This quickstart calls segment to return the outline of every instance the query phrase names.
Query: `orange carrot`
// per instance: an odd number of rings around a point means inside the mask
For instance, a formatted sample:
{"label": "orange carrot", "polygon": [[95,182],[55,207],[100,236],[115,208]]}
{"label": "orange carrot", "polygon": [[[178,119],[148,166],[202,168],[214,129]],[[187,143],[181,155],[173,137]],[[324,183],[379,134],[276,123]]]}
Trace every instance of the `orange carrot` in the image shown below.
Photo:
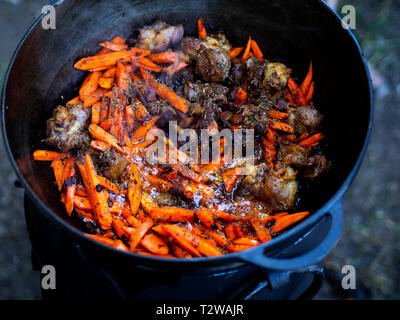
{"label": "orange carrot", "polygon": [[230,168],[232,169],[225,170],[222,175],[224,183],[225,189],[228,192],[232,192],[235,187],[239,177],[241,169],[239,168]]}
{"label": "orange carrot", "polygon": [[116,67],[112,67],[110,68],[105,71],[104,72],[102,76],[102,77],[107,78],[114,78],[116,73]]}
{"label": "orange carrot", "polygon": [[310,212],[306,211],[308,212],[301,212],[293,214],[286,215],[277,219],[275,223],[271,228],[272,232],[277,233],[299,221],[308,215],[309,215]]}
{"label": "orange carrot", "polygon": [[242,245],[230,244],[227,249],[228,249],[229,252],[238,252],[252,248],[254,246]]}
{"label": "orange carrot", "polygon": [[115,79],[112,77],[101,77],[98,82],[100,87],[104,88],[105,89],[111,89],[113,86],[115,82]]}
{"label": "orange carrot", "polygon": [[289,117],[291,115],[288,113],[282,112],[275,110],[269,110],[268,115],[271,118],[279,120],[283,120]]}
{"label": "orange carrot", "polygon": [[244,104],[246,102],[247,98],[247,92],[246,92],[241,88],[239,88],[236,95],[235,102],[237,104]]}
{"label": "orange carrot", "polygon": [[288,133],[293,133],[294,131],[294,129],[288,124],[283,122],[279,122],[273,121],[268,125],[273,129],[278,130]]}
{"label": "orange carrot", "polygon": [[254,218],[253,218],[251,219],[250,220],[250,224],[251,223],[253,227],[256,232],[257,236],[261,243],[267,242],[267,241],[271,240],[271,236],[269,231],[261,224]]}
{"label": "orange carrot", "polygon": [[313,68],[312,63],[311,61],[309,68],[309,70],[303,82],[300,87],[301,90],[304,96],[307,96],[307,94],[311,85],[313,76]]}
{"label": "orange carrot", "polygon": [[315,85],[313,81],[310,86],[309,90],[306,96],[306,99],[307,105],[312,99],[315,87]]}
{"label": "orange carrot", "polygon": [[304,96],[302,92],[298,86],[292,78],[289,78],[288,81],[288,86],[291,93],[294,99],[294,103],[295,101],[299,106],[303,106],[306,105],[306,101]]}
{"label": "orange carrot", "polygon": [[323,137],[324,136],[320,133],[317,133],[310,137],[305,139],[298,143],[299,146],[304,147],[309,147],[314,144],[321,140]]}
{"label": "orange carrot", "polygon": [[233,225],[230,221],[229,223],[225,224],[225,226],[224,231],[229,240],[231,240],[231,241],[235,239],[236,237],[236,236]]}
{"label": "orange carrot", "polygon": [[141,189],[141,180],[139,172],[135,164],[133,162],[130,166],[130,171],[129,169],[130,176],[128,186],[128,197],[131,210],[132,213],[135,214],[139,208],[141,201],[142,194]]}
{"label": "orange carrot", "polygon": [[194,217],[194,210],[184,209],[186,208],[172,207],[159,207],[151,209],[150,214],[149,214],[152,219],[156,221],[166,221],[183,222],[192,221]]}
{"label": "orange carrot", "polygon": [[253,40],[251,40],[251,48],[256,58],[262,61],[264,60],[262,52],[259,47],[257,43]]}
{"label": "orange carrot", "polygon": [[187,251],[194,256],[201,257],[201,253],[194,247],[199,245],[198,244],[198,240],[187,228],[176,226],[178,225],[162,225],[162,229],[178,243],[183,249]]}
{"label": "orange carrot", "polygon": [[62,153],[52,151],[40,150],[35,150],[33,154],[33,156],[34,160],[39,161],[50,161],[63,159],[69,156],[70,154],[70,152]]}
{"label": "orange carrot", "polygon": [[246,46],[245,50],[242,57],[242,62],[247,62],[245,61],[249,58],[251,46],[251,38],[250,36]]}
{"label": "orange carrot", "polygon": [[99,101],[92,106],[92,116],[91,123],[98,125],[97,124],[99,123],[100,119],[100,110],[101,104]]}
{"label": "orange carrot", "polygon": [[104,193],[98,190],[98,186],[100,185],[97,174],[94,167],[92,160],[89,154],[86,154],[85,161],[84,172],[80,171],[86,188],[88,193],[89,199],[94,210],[95,216],[97,219],[101,228],[106,230],[111,228],[112,219],[109,208],[108,209],[107,199]]}
{"label": "orange carrot", "polygon": [[92,72],[87,76],[82,85],[79,91],[79,96],[82,101],[83,101],[92,93],[98,88],[98,81],[101,77],[102,73],[98,71],[94,72]]}
{"label": "orange carrot", "polygon": [[131,48],[130,50],[126,50],[115,52],[108,53],[100,55],[84,58],[75,63],[74,68],[86,71],[89,70],[101,70],[108,69],[113,66],[119,61],[122,62],[122,61],[126,62],[130,60],[131,56],[138,56],[136,55],[145,56],[151,54],[148,50],[137,48]]}
{"label": "orange carrot", "polygon": [[61,191],[64,183],[63,178],[63,171],[64,169],[63,164],[61,160],[53,160],[52,162],[52,166],[58,189],[58,191]]}
{"label": "orange carrot", "polygon": [[243,237],[241,238],[236,239],[231,243],[238,245],[239,245],[255,246],[259,244],[259,241],[247,237]]}
{"label": "orange carrot", "polygon": [[204,23],[202,18],[199,18],[197,23],[198,29],[198,34],[200,39],[203,39],[207,37],[207,32],[205,28]]}
{"label": "orange carrot", "polygon": [[153,225],[153,224],[152,220],[148,219],[141,224],[130,236],[129,245],[129,249],[131,252],[135,250],[137,246],[140,242],[142,239],[151,228]]}
{"label": "orange carrot", "polygon": [[111,239],[101,235],[93,234],[87,234],[85,235],[97,241],[107,245],[112,246],[114,245],[114,240]]}
{"label": "orange carrot", "polygon": [[177,95],[174,91],[163,84],[155,80],[151,75],[147,73],[143,73],[145,78],[146,82],[155,89],[157,93],[161,98],[165,100],[171,104],[177,109],[185,113],[189,110],[190,103],[185,99]]}
{"label": "orange carrot", "polygon": [[127,71],[125,66],[121,63],[117,63],[116,74],[116,81],[117,87],[123,90],[128,90],[130,80],[131,80],[129,72]]}
{"label": "orange carrot", "polygon": [[75,194],[74,201],[74,206],[79,209],[85,211],[92,211],[93,209],[89,200],[87,197],[83,197]]}
{"label": "orange carrot", "polygon": [[233,48],[231,49],[229,54],[231,59],[236,58],[240,53],[243,49],[243,47],[235,47],[237,48]]}
{"label": "orange carrot", "polygon": [[65,204],[66,210],[69,216],[71,216],[74,206],[74,196],[76,188],[75,168],[71,167],[70,174],[66,182],[67,191],[66,192]]}
{"label": "orange carrot", "polygon": [[179,54],[179,53],[169,50],[167,51],[163,51],[165,52],[151,54],[151,55],[147,57],[152,61],[158,63],[171,63],[175,62]]}
{"label": "orange carrot", "polygon": [[173,244],[171,244],[171,249],[174,255],[179,258],[183,258],[187,259],[188,258],[192,258],[192,255],[188,253],[188,252],[177,245]]}
{"label": "orange carrot", "polygon": [[134,133],[132,139],[132,143],[134,144],[142,140],[146,139],[146,136],[148,132],[155,124],[158,121],[159,117],[155,117],[144,125],[138,128]]}
{"label": "orange carrot", "polygon": [[167,245],[165,241],[160,237],[155,234],[147,234],[142,240],[140,243],[143,247],[154,254],[165,255],[169,253],[169,250]]}
{"label": "orange carrot", "polygon": [[161,72],[163,68],[157,65],[150,60],[146,58],[142,57],[138,57],[136,58],[132,58],[132,61],[133,65],[145,70],[156,72]]}
{"label": "orange carrot", "polygon": [[135,110],[137,120],[141,121],[145,121],[149,119],[151,116],[147,109],[146,108],[140,101],[136,99],[136,100],[133,104],[133,106]]}
{"label": "orange carrot", "polygon": [[121,43],[103,42],[99,44],[99,45],[105,48],[109,49],[113,51],[120,51],[125,50],[129,47],[125,44]]}
{"label": "orange carrot", "polygon": [[94,138],[101,141],[109,144],[122,153],[126,155],[126,152],[119,146],[118,141],[115,137],[111,135],[100,127],[92,123],[89,127],[89,131]]}
{"label": "orange carrot", "polygon": [[110,144],[102,142],[103,141],[96,140],[92,140],[90,144],[91,147],[97,150],[102,151],[109,150],[111,146]]}
{"label": "orange carrot", "polygon": [[78,96],[70,100],[66,103],[66,105],[71,104],[79,104],[77,103],[81,102],[80,96]]}
{"label": "orange carrot", "polygon": [[204,208],[197,210],[196,213],[197,218],[206,226],[211,229],[214,224],[214,218],[211,210]]}
{"label": "orange carrot", "polygon": [[105,178],[99,175],[97,177],[100,185],[105,188],[115,193],[120,194],[125,193],[119,189],[119,187],[112,182]]}

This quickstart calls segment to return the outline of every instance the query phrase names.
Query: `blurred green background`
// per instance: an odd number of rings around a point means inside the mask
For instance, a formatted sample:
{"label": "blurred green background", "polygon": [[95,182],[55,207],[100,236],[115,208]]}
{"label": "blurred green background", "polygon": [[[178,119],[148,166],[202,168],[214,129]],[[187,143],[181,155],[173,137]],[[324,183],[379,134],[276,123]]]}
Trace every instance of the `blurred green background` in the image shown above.
{"label": "blurred green background", "polygon": [[[371,0],[330,1],[340,15],[343,5],[353,5],[356,9],[357,17],[355,34],[360,43],[369,62],[375,90],[375,109],[374,128],[367,154],[357,177],[344,199],[344,231],[342,239],[327,260],[327,271],[339,279],[342,266],[348,264],[355,265],[359,287],[363,289],[364,297],[375,299],[400,299],[400,247],[398,243],[400,239],[400,89],[400,14],[400,1],[390,0],[377,1]],[[10,165],[1,140],[0,145],[0,175],[3,181],[0,188],[0,299],[40,299],[38,274],[31,270],[30,245],[25,225],[23,210],[23,190],[14,187],[15,175]],[[22,36],[40,13],[42,7],[48,1],[40,0],[0,0],[0,85],[11,56]],[[327,281],[316,299],[334,299],[345,298],[337,291],[339,282]]]}

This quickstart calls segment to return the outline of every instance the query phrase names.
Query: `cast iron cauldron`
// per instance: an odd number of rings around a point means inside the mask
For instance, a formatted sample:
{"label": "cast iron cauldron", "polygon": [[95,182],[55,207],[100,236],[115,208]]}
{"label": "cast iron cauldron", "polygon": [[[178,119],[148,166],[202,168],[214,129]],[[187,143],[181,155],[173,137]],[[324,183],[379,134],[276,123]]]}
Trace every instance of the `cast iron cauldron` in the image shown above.
{"label": "cast iron cauldron", "polygon": [[[271,270],[280,271],[301,269],[323,259],[334,246],[340,237],[342,225],[341,198],[357,172],[366,148],[371,129],[373,108],[371,84],[366,63],[359,46],[351,32],[343,28],[339,17],[322,1],[313,0],[257,1],[227,0],[205,0],[199,1],[173,0],[125,1],[113,0],[60,0],[56,7],[56,30],[43,30],[39,18],[24,37],[13,57],[6,75],[2,95],[2,128],[5,144],[12,163],[29,197],[40,210],[42,215],[66,233],[88,255],[96,261],[108,261],[114,265],[141,267],[150,270],[166,271],[171,270],[182,272],[193,270],[204,272],[223,272],[249,264]],[[69,219],[59,199],[52,172],[48,164],[33,161],[32,154],[35,149],[47,147],[42,141],[45,137],[45,123],[58,103],[64,103],[75,96],[85,74],[73,68],[74,62],[83,57],[94,54],[99,48],[97,44],[116,35],[127,37],[133,36],[138,28],[159,18],[170,24],[184,24],[186,34],[196,34],[196,20],[201,16],[212,27],[223,30],[234,46],[245,43],[250,35],[259,43],[265,56],[272,60],[279,60],[288,64],[294,71],[294,77],[303,78],[312,59],[314,67],[316,88],[315,103],[325,116],[324,129],[328,146],[328,156],[333,164],[328,174],[318,181],[302,189],[299,209],[311,210],[313,214],[291,230],[267,243],[246,251],[213,258],[200,258],[185,260],[156,258],[121,252],[85,237],[73,220]],[[301,245],[301,240],[320,224],[325,224],[325,233],[314,241],[318,244],[299,255],[281,253],[283,248]]]}

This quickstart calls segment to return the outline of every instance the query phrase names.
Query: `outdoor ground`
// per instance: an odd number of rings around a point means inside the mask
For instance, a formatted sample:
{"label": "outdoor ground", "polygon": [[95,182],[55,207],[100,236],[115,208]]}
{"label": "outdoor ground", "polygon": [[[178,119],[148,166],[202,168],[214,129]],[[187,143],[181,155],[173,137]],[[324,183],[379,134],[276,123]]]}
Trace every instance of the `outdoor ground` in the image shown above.
{"label": "outdoor ground", "polygon": [[[341,241],[330,256],[327,265],[329,273],[338,276],[343,265],[350,264],[355,266],[359,285],[370,289],[364,291],[374,299],[400,299],[400,247],[398,243],[400,239],[400,125],[400,108],[400,35],[397,34],[400,26],[400,2],[393,0],[348,0],[339,2],[337,9],[339,14],[343,5],[353,5],[357,12],[357,28],[354,32],[359,40],[372,69],[375,91],[375,114],[373,134],[366,157],[357,177],[344,199],[344,232]],[[0,187],[0,299],[40,299],[39,286],[36,274],[31,271],[30,246],[23,214],[23,190],[14,187],[15,175],[10,165],[1,140],[0,145],[0,176],[2,180]],[[40,0],[0,0],[0,85],[13,51],[26,30],[40,13],[41,7],[48,1]],[[335,291],[336,287],[326,282],[317,299],[334,299],[339,297]]]}

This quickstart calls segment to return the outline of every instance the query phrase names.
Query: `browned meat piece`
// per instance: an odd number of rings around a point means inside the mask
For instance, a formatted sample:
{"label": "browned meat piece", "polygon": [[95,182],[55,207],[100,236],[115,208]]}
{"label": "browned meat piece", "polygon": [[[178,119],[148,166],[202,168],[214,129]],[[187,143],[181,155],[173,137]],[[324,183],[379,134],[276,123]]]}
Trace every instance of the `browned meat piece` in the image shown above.
{"label": "browned meat piece", "polygon": [[296,134],[302,134],[306,132],[310,133],[310,134],[318,130],[323,118],[323,117],[319,112],[314,106],[301,106],[303,107],[292,108],[290,109],[291,117],[289,118],[289,122],[294,128]]}
{"label": "browned meat piece", "polygon": [[246,74],[246,68],[244,64],[240,62],[232,62],[232,66],[230,70],[229,76],[229,80],[231,81],[233,85],[241,84],[241,82],[245,80]]}
{"label": "browned meat piece", "polygon": [[184,38],[182,42],[182,46],[185,52],[192,60],[196,60],[196,71],[205,82],[218,82],[223,81],[228,77],[231,65],[231,60],[229,54],[231,47],[230,43],[223,34],[215,34],[217,35],[209,36],[202,40],[194,38]]}
{"label": "browned meat piece", "polygon": [[310,149],[308,148],[304,148],[295,144],[291,144],[287,145],[281,145],[281,147],[279,151],[279,156],[286,165],[303,166],[307,163],[308,157],[308,156]]}
{"label": "browned meat piece", "polygon": [[182,39],[184,31],[182,25],[175,26],[171,26],[161,21],[156,21],[153,25],[144,27],[140,30],[138,47],[156,52],[164,51],[169,47],[178,44]]}
{"label": "browned meat piece", "polygon": [[87,121],[90,115],[88,111],[82,109],[83,103],[65,106],[58,106],[54,109],[52,118],[47,120],[47,143],[55,147],[62,152],[64,152],[74,148],[84,148],[90,144],[90,137],[87,128]]}
{"label": "browned meat piece", "polygon": [[318,154],[314,156],[309,158],[306,165],[304,172],[304,177],[309,179],[313,179],[317,177],[322,173],[327,170],[329,164],[325,156],[321,154]]}
{"label": "browned meat piece", "polygon": [[287,82],[292,70],[286,67],[284,64],[275,62],[275,63],[270,62],[272,63],[267,63],[267,64],[264,69],[264,79],[262,85],[267,88],[280,89],[281,89],[287,86]]}
{"label": "browned meat piece", "polygon": [[293,207],[295,203],[298,186],[296,179],[296,171],[290,167],[277,164],[277,168],[273,170],[266,170],[264,164],[255,167],[256,171],[252,174],[246,176],[242,181],[242,185],[252,193],[256,197],[264,202],[269,212],[289,210]]}
{"label": "browned meat piece", "polygon": [[265,66],[266,66],[266,62],[258,60],[255,56],[251,56],[246,62],[246,65],[248,77],[249,84],[250,88],[260,88],[260,85],[263,80],[263,74]]}
{"label": "browned meat piece", "polygon": [[147,106],[148,111],[154,116],[158,116],[160,115],[167,110],[174,115],[174,119],[176,114],[176,109],[169,104],[169,103],[164,100],[157,100],[157,99],[153,101],[148,103]]}
{"label": "browned meat piece", "polygon": [[128,162],[127,158],[117,151],[109,150],[110,151],[105,151],[98,154],[97,159],[97,164],[98,168],[102,175],[108,179],[115,181],[119,179],[125,171],[126,167],[127,169]]}
{"label": "browned meat piece", "polygon": [[196,103],[201,103],[205,101],[210,102],[227,102],[227,96],[229,92],[229,88],[218,84],[202,83],[198,83],[186,82],[184,88],[184,94],[187,99],[191,102]]}

